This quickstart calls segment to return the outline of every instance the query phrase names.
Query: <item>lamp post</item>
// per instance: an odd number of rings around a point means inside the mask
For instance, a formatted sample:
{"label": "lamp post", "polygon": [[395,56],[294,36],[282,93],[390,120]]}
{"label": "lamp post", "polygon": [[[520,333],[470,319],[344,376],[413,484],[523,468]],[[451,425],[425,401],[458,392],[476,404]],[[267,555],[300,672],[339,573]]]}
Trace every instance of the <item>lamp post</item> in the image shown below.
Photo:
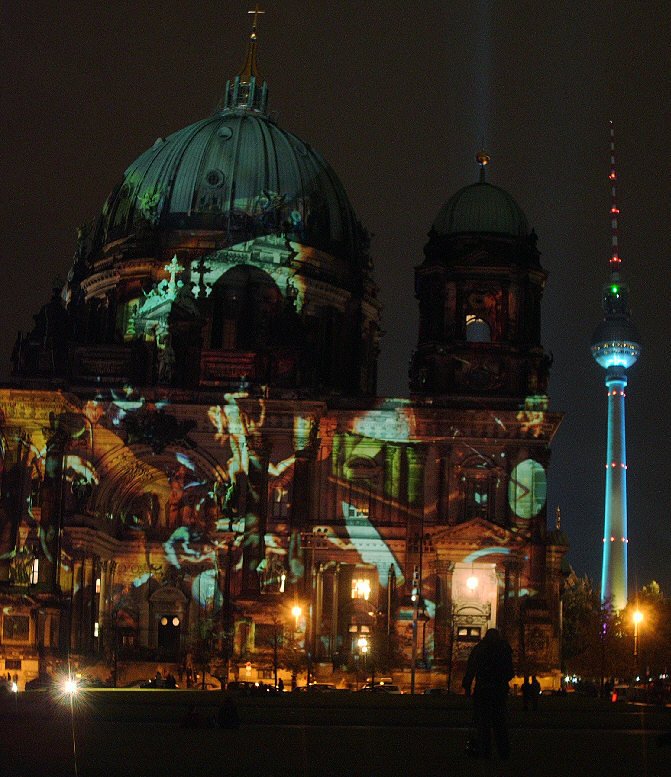
{"label": "lamp post", "polygon": [[302,613],[302,608],[298,605],[294,605],[292,608],[291,613],[295,620],[295,631],[298,632],[299,626],[299,620]]}
{"label": "lamp post", "polygon": [[635,672],[638,677],[638,660],[639,638],[639,624],[642,623],[644,617],[642,612],[637,609],[634,612],[632,617],[634,625],[634,650]]}
{"label": "lamp post", "polygon": [[294,645],[293,655],[292,675],[291,680],[292,690],[294,690],[297,684],[297,667],[296,663],[297,659],[297,649],[298,647],[297,642],[300,618],[302,614],[302,609],[298,604],[294,604],[291,610],[291,613],[294,618],[294,637],[293,641]]}
{"label": "lamp post", "polygon": [[360,654],[363,658],[363,664],[364,686],[366,682],[366,659],[369,646],[367,637],[363,635],[357,639],[357,645],[359,649]]}

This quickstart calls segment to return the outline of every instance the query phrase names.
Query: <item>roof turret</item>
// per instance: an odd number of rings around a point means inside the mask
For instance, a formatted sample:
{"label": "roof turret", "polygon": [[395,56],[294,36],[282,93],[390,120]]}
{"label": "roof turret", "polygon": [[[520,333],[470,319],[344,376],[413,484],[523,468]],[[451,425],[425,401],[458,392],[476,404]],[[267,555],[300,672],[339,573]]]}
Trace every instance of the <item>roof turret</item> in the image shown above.
{"label": "roof turret", "polygon": [[266,12],[259,9],[257,4],[254,11],[249,11],[254,17],[244,62],[242,68],[232,81],[227,80],[224,102],[224,110],[237,110],[248,111],[265,114],[267,111],[268,91],[267,81],[261,73],[258,66],[257,60],[258,38],[257,34],[258,16]]}

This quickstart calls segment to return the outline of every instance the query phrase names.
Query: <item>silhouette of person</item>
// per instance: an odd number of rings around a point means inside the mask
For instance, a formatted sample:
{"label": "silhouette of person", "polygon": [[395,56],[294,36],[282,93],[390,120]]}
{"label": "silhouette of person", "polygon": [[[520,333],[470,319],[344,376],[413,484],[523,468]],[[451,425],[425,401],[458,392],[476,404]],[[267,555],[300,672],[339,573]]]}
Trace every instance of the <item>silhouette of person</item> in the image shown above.
{"label": "silhouette of person", "polygon": [[531,699],[532,693],[532,685],[531,680],[529,676],[525,675],[523,684],[522,689],[523,707],[525,711],[528,710]]}
{"label": "silhouette of person", "polygon": [[279,678],[277,686],[277,688],[279,692],[283,692],[284,690],[284,682],[282,678]]}
{"label": "silhouette of person", "polygon": [[510,748],[507,725],[506,704],[508,689],[508,684],[514,675],[511,647],[496,628],[490,628],[480,642],[474,646],[469,657],[465,676],[462,684],[467,696],[471,696],[471,685],[475,679],[475,688],[473,692],[474,718],[478,739],[478,754],[485,758],[491,758],[491,735],[493,730],[499,756],[505,760],[510,756]]}
{"label": "silhouette of person", "polygon": [[538,708],[538,702],[541,691],[540,683],[534,674],[530,686],[530,695],[532,710],[536,711]]}

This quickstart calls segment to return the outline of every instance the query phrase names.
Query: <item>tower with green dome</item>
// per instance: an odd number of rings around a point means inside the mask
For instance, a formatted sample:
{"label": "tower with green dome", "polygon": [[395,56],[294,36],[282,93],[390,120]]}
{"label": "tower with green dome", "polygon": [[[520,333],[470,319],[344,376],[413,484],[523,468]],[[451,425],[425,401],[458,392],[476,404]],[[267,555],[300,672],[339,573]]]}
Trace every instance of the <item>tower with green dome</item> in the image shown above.
{"label": "tower with green dome", "polygon": [[479,406],[486,402],[508,407],[520,406],[527,398],[546,394],[550,360],[543,350],[540,339],[541,300],[546,277],[536,245],[536,236],[519,205],[507,191],[488,182],[485,175],[489,157],[483,151],[476,156],[480,167],[479,180],[457,191],[440,210],[430,231],[424,261],[415,271],[415,289],[420,311],[418,344],[412,360],[410,387],[414,395]]}

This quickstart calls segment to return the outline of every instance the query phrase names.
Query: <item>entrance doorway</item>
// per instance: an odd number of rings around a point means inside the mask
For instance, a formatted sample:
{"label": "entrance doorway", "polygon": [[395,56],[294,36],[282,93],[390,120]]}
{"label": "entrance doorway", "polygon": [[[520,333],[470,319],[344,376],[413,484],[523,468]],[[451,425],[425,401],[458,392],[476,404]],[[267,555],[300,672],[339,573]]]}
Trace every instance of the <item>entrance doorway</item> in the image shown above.
{"label": "entrance doorway", "polygon": [[158,622],[157,649],[161,658],[171,660],[176,660],[179,655],[181,628],[181,621],[178,616],[170,614],[161,615]]}

